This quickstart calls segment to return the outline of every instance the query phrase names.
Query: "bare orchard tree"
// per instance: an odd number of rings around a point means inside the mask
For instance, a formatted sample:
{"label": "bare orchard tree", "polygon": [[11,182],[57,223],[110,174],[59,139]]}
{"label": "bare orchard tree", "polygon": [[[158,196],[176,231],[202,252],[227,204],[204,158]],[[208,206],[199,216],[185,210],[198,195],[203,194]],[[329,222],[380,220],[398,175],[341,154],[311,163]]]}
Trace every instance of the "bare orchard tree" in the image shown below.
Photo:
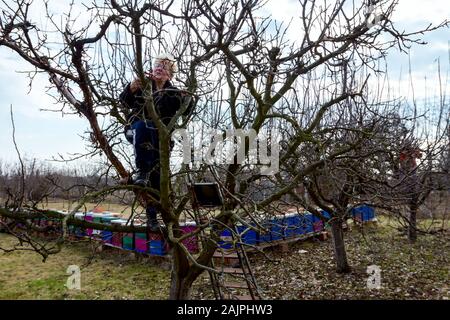
{"label": "bare orchard tree", "polygon": [[[120,142],[120,133],[126,121],[117,99],[125,84],[135,77],[140,79],[144,87],[145,107],[159,131],[160,173],[161,177],[158,200],[148,190],[133,186],[116,186],[103,189],[80,199],[80,203],[63,223],[88,225],[73,219],[74,212],[90,198],[126,189],[132,191],[144,205],[151,203],[158,208],[166,227],[165,234],[172,249],[173,263],[170,299],[189,299],[192,284],[208,266],[217,247],[218,233],[213,233],[197,256],[192,256],[181,241],[190,235],[181,234],[180,219],[189,199],[189,193],[174,194],[171,183],[170,146],[171,133],[178,125],[185,126],[188,120],[180,117],[187,107],[184,102],[182,108],[167,126],[162,122],[153,103],[151,83],[145,75],[150,58],[162,51],[170,51],[180,63],[179,82],[183,83],[189,95],[201,98],[195,109],[196,118],[216,129],[252,129],[259,134],[275,128],[290,134],[279,155],[280,173],[271,176],[247,170],[255,168],[238,161],[221,167],[216,176],[224,195],[225,203],[219,214],[199,228],[219,231],[234,221],[242,221],[255,213],[276,211],[279,200],[303,183],[305,178],[331,161],[352,151],[356,145],[347,143],[318,159],[302,164],[294,175],[283,175],[300,148],[307,142],[321,146],[322,120],[337,108],[345,108],[345,101],[361,98],[367,74],[359,82],[352,80],[361,66],[375,67],[377,59],[386,55],[393,46],[403,48],[420,41],[417,36],[446,24],[430,27],[410,33],[399,33],[390,19],[396,4],[394,0],[363,2],[337,1],[331,5],[317,1],[300,1],[295,29],[271,19],[262,1],[251,0],[224,2],[197,0],[176,2],[170,1],[94,1],[83,7],[72,5],[63,16],[53,15],[48,2],[44,2],[46,27],[37,24],[30,12],[41,4],[25,1],[3,2],[0,30],[0,47],[11,50],[31,66],[30,80],[41,74],[48,74],[50,91],[58,101],[62,112],[79,114],[89,122],[90,153],[101,152],[117,178],[127,179],[132,171],[128,165],[127,151]],[[268,181],[276,186],[269,195],[256,203],[246,202],[248,188]],[[89,223],[97,229],[124,230],[141,230],[133,227],[115,228]],[[1,209],[2,215],[24,219],[25,215]],[[236,161],[239,153],[249,154],[248,142],[233,155]],[[338,123],[326,122],[332,128]],[[346,78],[341,84],[334,80]],[[80,10],[88,13],[77,16]],[[64,243],[65,232],[59,242]]]}
{"label": "bare orchard tree", "polygon": [[392,169],[376,179],[380,191],[377,203],[381,207],[396,215],[407,232],[409,241],[414,244],[418,233],[424,233],[428,231],[418,226],[417,221],[418,216],[432,219],[431,226],[434,222],[435,218],[439,217],[445,220],[445,213],[441,205],[446,206],[445,198],[442,204],[437,197],[440,193],[446,194],[449,190],[448,180],[449,174],[442,165],[442,161],[445,154],[445,150],[448,146],[448,138],[447,133],[450,121],[443,115],[449,113],[448,105],[436,105],[428,110],[420,108],[412,108],[419,116],[409,121],[403,120],[398,126],[403,129],[396,134],[388,150],[389,156],[378,163]]}
{"label": "bare orchard tree", "polygon": [[[354,145],[351,151],[324,163],[319,169],[311,173],[303,182],[308,195],[302,199],[304,206],[330,224],[335,254],[336,270],[340,273],[350,272],[350,266],[347,260],[344,238],[343,225],[351,216],[352,209],[356,206],[365,203],[370,203],[370,199],[367,199],[368,193],[375,190],[369,190],[371,175],[367,173],[372,170],[371,162],[375,156],[384,151],[377,148],[373,141],[377,139],[377,131],[380,127],[381,116],[377,115],[369,116],[370,109],[362,106],[350,107],[349,105],[348,110],[353,110],[354,115],[349,112],[349,117],[341,117],[340,130],[330,131],[324,136],[322,147],[307,151],[309,157],[319,159],[336,148],[340,148],[344,145]],[[366,113],[365,117],[361,117],[362,113]],[[322,210],[317,212],[316,206]]]}

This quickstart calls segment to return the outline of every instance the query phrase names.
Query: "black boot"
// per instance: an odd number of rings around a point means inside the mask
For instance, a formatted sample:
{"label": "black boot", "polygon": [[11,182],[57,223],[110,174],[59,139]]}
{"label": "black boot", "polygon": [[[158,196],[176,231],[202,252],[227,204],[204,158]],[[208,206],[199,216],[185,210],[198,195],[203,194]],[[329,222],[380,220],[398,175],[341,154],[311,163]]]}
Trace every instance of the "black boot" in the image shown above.
{"label": "black boot", "polygon": [[160,225],[157,219],[150,219],[149,221],[148,219],[147,226],[148,230],[152,232],[156,232],[160,230]]}
{"label": "black boot", "polygon": [[134,181],[134,183],[132,184],[143,187],[147,187],[149,185],[150,173],[151,172],[139,171],[138,175]]}

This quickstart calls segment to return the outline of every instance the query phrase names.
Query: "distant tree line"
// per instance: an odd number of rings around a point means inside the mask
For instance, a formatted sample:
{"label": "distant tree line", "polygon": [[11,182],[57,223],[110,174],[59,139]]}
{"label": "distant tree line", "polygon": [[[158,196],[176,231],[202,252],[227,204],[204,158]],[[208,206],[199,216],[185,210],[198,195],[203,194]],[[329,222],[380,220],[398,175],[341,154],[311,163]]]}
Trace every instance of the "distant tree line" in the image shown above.
{"label": "distant tree line", "polygon": [[113,183],[103,172],[103,170],[98,170],[93,166],[64,169],[58,169],[36,159],[24,159],[23,166],[19,163],[7,163],[0,160],[0,197],[4,206],[9,207],[13,207],[19,202],[36,204],[54,199],[74,201],[82,197],[87,193],[109,186]]}

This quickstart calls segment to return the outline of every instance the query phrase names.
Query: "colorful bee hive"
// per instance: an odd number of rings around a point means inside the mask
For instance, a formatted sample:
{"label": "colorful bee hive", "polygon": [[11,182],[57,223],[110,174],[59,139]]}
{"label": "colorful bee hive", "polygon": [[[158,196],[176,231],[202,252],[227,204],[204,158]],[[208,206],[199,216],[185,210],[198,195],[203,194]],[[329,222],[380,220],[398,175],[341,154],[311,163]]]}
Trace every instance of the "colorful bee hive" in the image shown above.
{"label": "colorful bee hive", "polygon": [[261,224],[263,228],[267,230],[266,232],[263,230],[261,230],[258,234],[258,243],[262,244],[269,243],[272,241],[271,229],[271,225],[269,221],[266,220],[261,223]]}
{"label": "colorful bee hive", "polygon": [[227,228],[226,228],[221,232],[220,237],[220,239],[218,243],[219,248],[226,249],[231,249],[233,246],[233,240],[232,233],[231,229]]}
{"label": "colorful bee hive", "polygon": [[304,234],[306,234],[314,232],[314,216],[310,213],[305,213],[303,216],[302,226],[302,230]]}
{"label": "colorful bee hive", "polygon": [[302,222],[301,216],[297,213],[291,213],[286,215],[284,219],[285,229],[285,233],[286,238],[291,238],[303,234],[303,230],[301,220]]}
{"label": "colorful bee hive", "polygon": [[134,238],[134,233],[123,233],[122,242],[122,248],[126,250],[133,250],[135,249]]}
{"label": "colorful bee hive", "polygon": [[240,225],[237,226],[237,231],[240,235],[242,242],[242,243],[250,245],[256,245],[258,242],[258,233],[254,230],[246,226]]}
{"label": "colorful bee hive", "polygon": [[[101,224],[102,222],[102,216],[104,216],[100,213],[92,213],[92,221],[93,223],[97,223]],[[92,229],[91,236],[95,238],[101,238],[102,231],[100,230]]]}
{"label": "colorful bee hive", "polygon": [[[193,235],[193,236],[188,238],[184,240],[183,241],[184,246],[188,249],[189,252],[193,253],[197,253],[199,250],[198,242],[198,238],[197,235]],[[184,234],[193,232],[197,230],[197,226],[195,222],[193,221],[188,221],[179,225],[183,233]]]}
{"label": "colorful bee hive", "polygon": [[281,240],[285,238],[285,233],[286,225],[284,220],[284,216],[276,216],[276,217],[270,220],[271,240],[274,241]]}
{"label": "colorful bee hive", "polygon": [[[85,221],[93,222],[94,216],[93,218],[93,213],[91,212],[87,212],[84,217]],[[93,229],[91,228],[86,228],[86,235],[89,237],[91,237],[93,232]]]}
{"label": "colorful bee hive", "polygon": [[[112,238],[113,234],[112,232],[107,230],[103,230],[101,233],[101,237],[104,242],[110,244],[112,243]],[[104,215],[101,217],[101,223],[105,224],[110,225],[112,220],[117,220],[116,216]]]}
{"label": "colorful bee hive", "polygon": [[[123,233],[121,232],[113,232],[112,235],[111,241],[111,245],[118,248],[122,248],[122,246],[123,240],[122,242]],[[126,221],[122,219],[111,220],[111,225],[125,225],[126,223]]]}
{"label": "colorful bee hive", "polygon": [[[86,236],[86,234],[85,230],[81,227],[76,227],[73,229],[74,235],[78,237],[82,237]],[[85,214],[82,212],[78,212],[74,214],[75,219],[81,220],[85,220],[84,219]]]}
{"label": "colorful bee hive", "polygon": [[368,221],[369,221],[375,218],[375,212],[374,208],[367,205],[362,205],[352,209],[352,214],[354,219],[361,222]]}
{"label": "colorful bee hive", "polygon": [[146,253],[149,251],[149,247],[148,245],[149,241],[147,239],[147,233],[135,233],[135,250],[138,252],[142,253]]}
{"label": "colorful bee hive", "polygon": [[312,216],[313,226],[313,232],[319,232],[323,230],[324,225],[322,220],[318,217],[314,215]]}
{"label": "colorful bee hive", "polygon": [[148,251],[151,255],[155,255],[162,256],[167,254],[168,250],[168,246],[161,233],[150,233],[148,234],[149,244],[149,251]]}

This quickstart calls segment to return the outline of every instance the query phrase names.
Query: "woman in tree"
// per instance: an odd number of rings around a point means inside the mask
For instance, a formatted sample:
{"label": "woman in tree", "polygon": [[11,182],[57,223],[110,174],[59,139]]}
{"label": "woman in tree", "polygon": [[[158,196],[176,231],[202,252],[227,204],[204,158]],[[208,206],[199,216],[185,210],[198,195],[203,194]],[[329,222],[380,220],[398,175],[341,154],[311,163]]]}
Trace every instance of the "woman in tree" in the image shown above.
{"label": "woman in tree", "polygon": [[[125,129],[127,140],[133,144],[135,152],[135,163],[137,171],[137,177],[133,180],[133,184],[144,187],[148,186],[156,190],[160,190],[159,149],[159,141],[158,130],[151,117],[145,105],[146,100],[144,95],[143,85],[139,77],[127,85],[119,98],[123,106],[130,111],[127,116],[128,124]],[[177,71],[176,61],[172,55],[166,53],[158,56],[154,60],[153,67],[147,75],[150,81],[152,90],[152,95],[155,109],[163,124],[167,126],[183,104],[185,93],[172,85],[171,80]],[[156,218],[157,214],[156,209],[153,205],[148,205],[146,209],[149,230],[155,231],[159,229],[159,225]],[[193,105],[192,100],[183,115],[189,114]],[[153,196],[158,199],[158,195],[154,192]]]}

